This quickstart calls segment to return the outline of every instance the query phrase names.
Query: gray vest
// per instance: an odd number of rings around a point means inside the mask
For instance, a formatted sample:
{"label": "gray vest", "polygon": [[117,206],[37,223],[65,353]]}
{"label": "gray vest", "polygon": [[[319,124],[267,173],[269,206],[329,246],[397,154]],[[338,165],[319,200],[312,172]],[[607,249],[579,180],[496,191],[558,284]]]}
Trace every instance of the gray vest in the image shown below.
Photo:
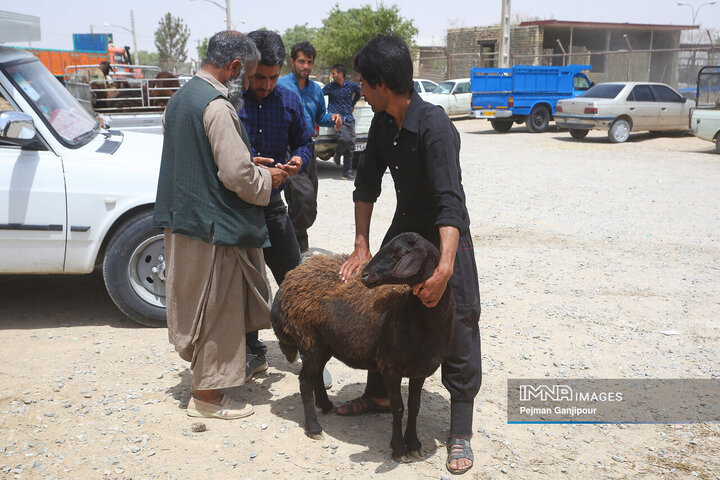
{"label": "gray vest", "polygon": [[[203,113],[209,102],[223,95],[202,78],[194,77],[171,97],[166,108],[162,157],[154,215],[154,226],[161,228],[170,228],[174,233],[219,245],[235,246],[243,248],[257,248],[270,246],[263,207],[249,204],[241,199],[232,191],[227,189],[218,178],[218,170],[203,123]],[[248,136],[241,123],[242,138],[250,151],[250,145]]]}

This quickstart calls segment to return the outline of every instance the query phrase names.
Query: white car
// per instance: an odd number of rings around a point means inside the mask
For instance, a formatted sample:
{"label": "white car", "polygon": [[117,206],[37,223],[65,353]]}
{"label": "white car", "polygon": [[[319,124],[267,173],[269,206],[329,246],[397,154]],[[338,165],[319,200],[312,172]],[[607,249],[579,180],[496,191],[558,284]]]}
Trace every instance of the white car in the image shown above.
{"label": "white car", "polygon": [[163,232],[151,225],[160,165],[162,139],[159,135],[101,129],[98,123],[33,55],[22,50],[0,47],[0,194],[0,274],[72,274],[89,273],[101,264],[107,290],[118,307],[132,319],[146,325],[160,326],[165,324],[164,247]]}
{"label": "white car", "polygon": [[414,89],[418,94],[431,93],[437,89],[438,85],[436,82],[430,80],[424,79],[413,79],[413,83]]}
{"label": "white car", "polygon": [[441,82],[433,92],[419,94],[423,99],[442,108],[449,116],[460,115],[469,115],[471,110],[471,101],[470,78],[464,78],[462,79],[454,79]]}
{"label": "white car", "polygon": [[591,129],[607,130],[609,139],[613,143],[622,143],[628,139],[631,132],[650,131],[688,130],[689,109],[696,104],[667,85],[653,82],[613,82],[594,85],[578,97],[559,100],[556,106],[555,120],[557,127],[568,128],[571,136],[577,139],[583,139]]}

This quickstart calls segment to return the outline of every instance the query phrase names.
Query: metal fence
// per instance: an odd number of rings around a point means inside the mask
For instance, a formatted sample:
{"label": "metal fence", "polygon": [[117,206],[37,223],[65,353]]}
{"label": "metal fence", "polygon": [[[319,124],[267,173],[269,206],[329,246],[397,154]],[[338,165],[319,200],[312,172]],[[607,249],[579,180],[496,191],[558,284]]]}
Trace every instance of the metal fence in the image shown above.
{"label": "metal fence", "polygon": [[[720,61],[720,49],[712,45],[694,45],[677,48],[655,49],[637,49],[602,51],[545,52],[538,54],[511,55],[511,65],[548,65],[589,64],[593,66],[589,76],[594,82],[623,81],[657,81],[679,88],[695,85],[699,68],[708,65],[717,65]],[[471,67],[497,67],[498,52],[452,53],[441,47],[432,49],[423,49],[414,53],[415,77],[439,81],[455,78],[469,77]]]}

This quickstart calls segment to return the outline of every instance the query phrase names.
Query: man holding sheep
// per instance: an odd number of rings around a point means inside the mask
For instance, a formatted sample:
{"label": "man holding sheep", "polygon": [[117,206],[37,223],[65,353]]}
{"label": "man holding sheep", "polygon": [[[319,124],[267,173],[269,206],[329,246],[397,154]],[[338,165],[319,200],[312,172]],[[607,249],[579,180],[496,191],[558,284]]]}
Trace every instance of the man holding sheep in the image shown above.
{"label": "man holding sheep", "polygon": [[[339,272],[344,281],[354,274],[371,256],[369,248],[369,227],[374,204],[380,193],[383,174],[389,167],[395,185],[397,201],[396,211],[391,225],[383,240],[383,245],[402,232],[417,232],[440,249],[441,257],[434,274],[424,282],[413,286],[413,293],[428,307],[435,307],[447,287],[452,289],[456,306],[453,341],[450,351],[442,367],[442,383],[450,392],[451,406],[450,432],[447,444],[448,456],[446,466],[452,474],[466,473],[473,466],[473,454],[471,448],[473,403],[481,384],[481,359],[479,327],[480,305],[477,270],[475,262],[459,162],[460,137],[452,123],[442,110],[422,100],[414,90],[412,61],[407,45],[399,37],[382,35],[371,40],[357,55],[353,68],[360,73],[361,92],[376,114],[370,128],[365,156],[357,171],[354,194],[356,231],[354,251]],[[389,402],[382,379],[377,372],[369,371],[366,389],[362,396],[341,406],[336,412],[340,415],[354,415],[378,411],[389,411]]]}

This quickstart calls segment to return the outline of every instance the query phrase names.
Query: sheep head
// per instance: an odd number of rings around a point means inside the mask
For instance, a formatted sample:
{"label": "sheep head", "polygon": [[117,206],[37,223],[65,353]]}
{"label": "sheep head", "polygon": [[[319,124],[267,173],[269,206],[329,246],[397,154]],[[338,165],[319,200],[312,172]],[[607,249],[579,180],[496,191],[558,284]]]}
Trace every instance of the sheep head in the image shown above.
{"label": "sheep head", "polygon": [[422,282],[432,275],[439,261],[439,253],[437,248],[431,243],[415,232],[407,232],[394,237],[390,242],[383,246],[365,267],[362,272],[360,279],[363,284],[369,288],[373,288],[380,285],[389,284],[401,284],[414,285]]}

